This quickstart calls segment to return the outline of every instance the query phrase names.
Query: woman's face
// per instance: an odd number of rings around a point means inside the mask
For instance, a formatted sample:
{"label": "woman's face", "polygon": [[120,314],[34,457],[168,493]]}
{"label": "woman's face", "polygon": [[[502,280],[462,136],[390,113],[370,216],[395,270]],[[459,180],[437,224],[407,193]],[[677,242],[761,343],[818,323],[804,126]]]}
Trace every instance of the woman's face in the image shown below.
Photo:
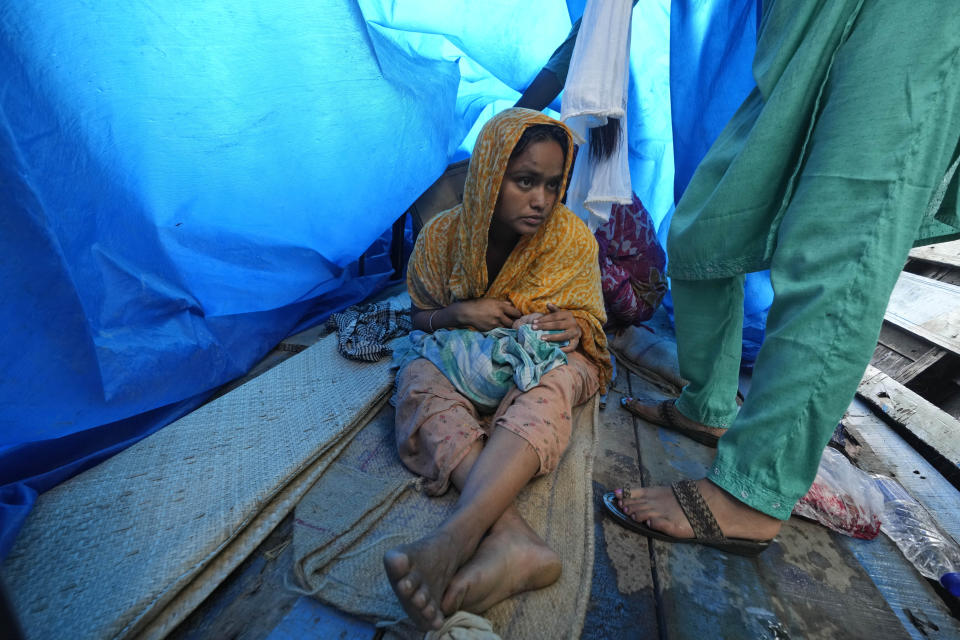
{"label": "woman's face", "polygon": [[525,235],[534,233],[551,213],[559,195],[563,179],[564,155],[561,145],[553,140],[543,140],[531,143],[508,163],[494,211],[491,226],[494,231]]}

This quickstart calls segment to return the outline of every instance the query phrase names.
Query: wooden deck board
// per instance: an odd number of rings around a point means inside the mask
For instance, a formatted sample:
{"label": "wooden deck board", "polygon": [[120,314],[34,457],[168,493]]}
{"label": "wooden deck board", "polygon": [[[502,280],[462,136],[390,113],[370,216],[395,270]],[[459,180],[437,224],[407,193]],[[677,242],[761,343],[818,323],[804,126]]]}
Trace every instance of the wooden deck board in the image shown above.
{"label": "wooden deck board", "polygon": [[877,369],[871,366],[867,370],[857,390],[857,395],[878,413],[887,416],[889,420],[897,423],[953,466],[953,473],[947,478],[953,482],[958,474],[957,468],[960,463],[960,441],[957,437],[958,424],[956,419],[940,409]]}
{"label": "wooden deck board", "polygon": [[352,617],[309,597],[300,596],[294,606],[266,638],[266,640],[302,640],[309,638],[345,640],[372,640],[378,631],[371,625]]}
{"label": "wooden deck board", "polygon": [[960,268],[960,240],[918,247],[910,251],[909,258],[941,265],[956,267]]}
{"label": "wooden deck board", "polygon": [[256,550],[194,611],[167,637],[173,640],[202,640],[220,638],[230,638],[234,640],[259,640],[267,636],[294,606],[300,596],[286,587],[292,577],[292,555],[290,545],[292,538],[292,515],[286,517]]}
{"label": "wooden deck board", "polygon": [[627,370],[621,370],[609,393],[607,407],[600,415],[598,430],[598,447],[594,464],[595,540],[594,580],[582,638],[601,640],[623,640],[658,637],[657,612],[652,580],[649,542],[617,525],[604,515],[601,500],[603,493],[619,486],[639,485],[641,481],[634,420],[628,413],[619,408],[620,397],[629,393]]}
{"label": "wooden deck board", "polygon": [[948,283],[930,279],[903,271],[890,298],[885,315],[885,320],[955,354],[960,355],[960,287]]}
{"label": "wooden deck board", "polygon": [[883,474],[894,478],[936,518],[942,529],[956,540],[960,540],[960,492],[947,480],[921,455],[887,424],[873,413],[861,399],[854,399],[842,420],[845,428],[862,445],[856,459],[858,466],[871,473]]}
{"label": "wooden deck board", "polygon": [[883,534],[871,542],[840,536],[839,543],[846,547],[866,571],[900,622],[905,631],[915,640],[960,639],[960,621],[953,617],[950,611],[927,580],[920,576],[891,540]]}
{"label": "wooden deck board", "polygon": [[[843,419],[844,428],[861,444],[856,463],[867,472],[883,474],[894,478],[913,496],[924,505],[943,531],[960,541],[960,492],[886,423],[876,416],[862,400],[854,399]],[[960,638],[960,624],[928,581],[919,574],[885,535],[870,543],[849,539],[844,541],[868,572],[904,626],[914,638]]]}
{"label": "wooden deck board", "polygon": [[[589,603],[581,636],[582,640],[634,640],[638,638],[658,638],[658,626],[656,605],[652,584],[648,543],[637,540],[619,526],[612,524],[598,508],[595,513],[595,548],[593,581]],[[594,482],[594,500],[598,505],[602,494],[609,488]]]}

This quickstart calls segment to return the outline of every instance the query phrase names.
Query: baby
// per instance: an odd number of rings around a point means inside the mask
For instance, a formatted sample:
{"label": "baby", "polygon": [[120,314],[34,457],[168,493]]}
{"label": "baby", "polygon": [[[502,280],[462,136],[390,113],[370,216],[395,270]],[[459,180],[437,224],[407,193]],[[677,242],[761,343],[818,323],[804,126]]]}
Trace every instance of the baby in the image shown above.
{"label": "baby", "polygon": [[532,325],[537,319],[541,318],[545,314],[541,313],[530,313],[519,318],[514,321],[511,328],[515,330],[519,329],[522,325]]}

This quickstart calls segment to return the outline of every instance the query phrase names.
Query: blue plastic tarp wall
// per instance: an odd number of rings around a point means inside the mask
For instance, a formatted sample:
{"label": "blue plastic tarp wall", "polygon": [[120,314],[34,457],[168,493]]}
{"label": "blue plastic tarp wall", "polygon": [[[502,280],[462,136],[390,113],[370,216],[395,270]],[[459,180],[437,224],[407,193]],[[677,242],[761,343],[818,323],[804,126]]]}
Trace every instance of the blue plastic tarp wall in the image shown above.
{"label": "blue plastic tarp wall", "polygon": [[[206,392],[239,375],[307,317],[314,317],[370,292],[390,275],[382,247],[365,264],[370,275],[358,279],[354,262],[441,172],[487,103],[527,84],[571,26],[565,3],[555,0],[468,2],[304,1],[206,3],[100,2],[3,3],[0,7],[0,179],[3,232],[0,236],[0,276],[5,292],[0,321],[0,553],[5,554],[37,494],[161,427],[201,402]],[[429,29],[406,29],[404,21],[425,19]]]}
{"label": "blue plastic tarp wall", "polygon": [[[690,0],[673,0],[671,10],[670,83],[675,166],[674,197],[678,201],[703,157],[724,126],[755,85],[752,73],[752,61],[761,11],[761,0],[730,0],[723,2],[698,2]],[[746,274],[743,335],[743,365],[752,366],[763,340],[767,314],[774,295],[768,272]],[[659,229],[659,236],[665,244],[671,211]],[[671,309],[670,296],[664,303]]]}
{"label": "blue plastic tarp wall", "polygon": [[[382,286],[391,272],[381,234],[442,171],[448,161],[466,153],[482,123],[498,110],[511,106],[583,10],[584,0],[437,0],[235,1],[227,3],[6,3],[0,7],[0,180],[3,232],[0,236],[0,276],[5,293],[0,322],[0,558],[4,555],[38,494],[158,429],[203,401],[208,391],[241,374],[284,336]],[[629,129],[631,170],[635,189],[659,222],[669,213],[674,199],[674,134],[670,116],[671,0],[639,4],[633,19]],[[717,90],[704,78],[717,70],[699,66],[693,74],[702,105]],[[691,42],[721,37],[730,24],[709,32],[690,31]],[[724,7],[728,3],[673,0],[675,18],[678,5]],[[726,60],[731,70],[753,52],[748,46]],[[355,261],[370,245],[366,276],[360,277]],[[691,132],[705,150],[716,131]]]}

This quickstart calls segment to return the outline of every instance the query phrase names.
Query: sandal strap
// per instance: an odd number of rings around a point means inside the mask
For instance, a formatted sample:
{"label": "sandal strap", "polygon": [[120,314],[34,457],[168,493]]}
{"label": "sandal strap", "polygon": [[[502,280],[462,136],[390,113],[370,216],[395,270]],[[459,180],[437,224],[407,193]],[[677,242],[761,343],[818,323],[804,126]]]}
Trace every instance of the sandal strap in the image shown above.
{"label": "sandal strap", "polygon": [[658,412],[662,420],[673,430],[681,430],[674,415],[674,411],[676,411],[675,400],[665,400],[658,404]]}
{"label": "sandal strap", "polygon": [[700,493],[696,483],[690,480],[684,480],[672,484],[671,488],[689,522],[694,533],[695,538],[699,541],[710,543],[718,543],[725,542],[726,538],[722,532],[714,516]]}

